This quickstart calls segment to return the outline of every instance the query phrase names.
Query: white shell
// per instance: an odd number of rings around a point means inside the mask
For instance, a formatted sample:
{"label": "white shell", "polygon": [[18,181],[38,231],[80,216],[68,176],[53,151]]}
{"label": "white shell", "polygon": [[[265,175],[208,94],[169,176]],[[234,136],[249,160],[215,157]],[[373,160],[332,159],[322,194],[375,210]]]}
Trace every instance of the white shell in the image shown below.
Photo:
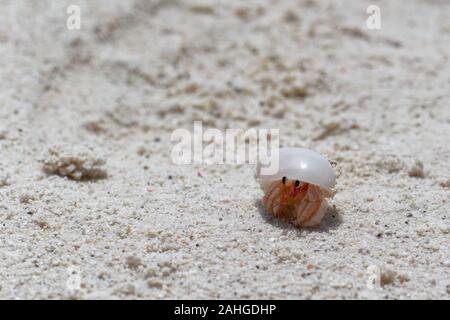
{"label": "white shell", "polygon": [[332,167],[329,162],[325,157],[314,151],[302,148],[279,148],[279,167],[277,173],[270,175],[260,175],[260,165],[258,165],[257,174],[263,191],[266,192],[270,183],[283,177],[292,180],[298,180],[312,184],[320,187],[325,193],[328,196],[332,194],[332,189],[335,184],[335,175]]}

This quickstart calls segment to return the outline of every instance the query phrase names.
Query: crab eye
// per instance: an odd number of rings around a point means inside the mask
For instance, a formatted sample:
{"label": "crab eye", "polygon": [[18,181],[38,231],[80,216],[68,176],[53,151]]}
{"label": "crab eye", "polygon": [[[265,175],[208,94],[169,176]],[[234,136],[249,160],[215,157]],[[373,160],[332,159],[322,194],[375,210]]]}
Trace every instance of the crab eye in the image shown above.
{"label": "crab eye", "polygon": [[297,180],[295,182],[295,186],[297,189],[300,185],[300,182],[301,181]]}
{"label": "crab eye", "polygon": [[282,179],[282,183],[285,184],[286,184],[286,177],[283,177]]}

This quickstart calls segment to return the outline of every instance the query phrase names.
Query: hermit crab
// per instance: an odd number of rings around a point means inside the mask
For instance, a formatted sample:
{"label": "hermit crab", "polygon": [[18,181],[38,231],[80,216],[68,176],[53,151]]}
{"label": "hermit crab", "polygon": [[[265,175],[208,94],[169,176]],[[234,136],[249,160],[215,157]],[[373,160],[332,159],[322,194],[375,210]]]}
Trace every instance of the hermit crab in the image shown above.
{"label": "hermit crab", "polygon": [[264,174],[259,163],[257,169],[257,176],[264,194],[262,202],[267,211],[274,216],[283,218],[297,226],[303,226],[307,227],[319,224],[325,213],[327,204],[325,199],[333,196],[333,189],[335,182],[335,176],[331,164],[325,157],[314,151],[308,149],[298,148],[282,148],[278,150],[278,169],[270,174]]}

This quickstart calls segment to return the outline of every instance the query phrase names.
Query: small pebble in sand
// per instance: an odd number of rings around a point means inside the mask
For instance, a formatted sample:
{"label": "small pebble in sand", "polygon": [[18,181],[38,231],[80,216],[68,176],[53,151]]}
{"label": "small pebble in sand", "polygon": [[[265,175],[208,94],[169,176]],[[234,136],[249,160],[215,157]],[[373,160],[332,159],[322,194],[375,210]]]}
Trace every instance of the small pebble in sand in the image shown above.
{"label": "small pebble in sand", "polygon": [[287,10],[283,16],[283,21],[287,23],[291,23],[293,24],[298,22],[299,20],[299,19],[298,15],[294,12],[290,10]]}
{"label": "small pebble in sand", "polygon": [[43,230],[47,230],[51,227],[49,225],[46,221],[42,220],[37,220],[36,219],[35,224]]}
{"label": "small pebble in sand", "polygon": [[107,177],[106,171],[102,167],[105,163],[104,159],[98,155],[98,153],[91,149],[82,147],[65,147],[67,148],[59,147],[51,147],[48,151],[44,158],[40,161],[43,163],[43,171],[48,174],[53,174],[79,181],[82,180],[95,180],[105,178]]}
{"label": "small pebble in sand", "polygon": [[411,177],[420,178],[424,178],[425,176],[423,163],[421,161],[417,160],[413,166],[409,169],[408,174]]}
{"label": "small pebble in sand", "polygon": [[444,181],[441,181],[439,184],[440,186],[444,188],[449,188],[450,190],[450,178]]}
{"label": "small pebble in sand", "polygon": [[134,256],[130,256],[128,257],[126,262],[129,269],[134,270],[138,269],[141,266],[143,266],[143,264],[140,258]]}
{"label": "small pebble in sand", "polygon": [[[386,285],[394,283],[394,282],[396,278],[397,274],[395,271],[375,265],[370,265],[367,269],[366,274],[367,272],[368,281],[368,285],[372,288],[378,287],[382,287]],[[400,282],[402,283],[409,280],[408,278],[404,277]]]}
{"label": "small pebble in sand", "polygon": [[299,86],[293,86],[295,87],[286,88],[282,90],[282,95],[287,98],[301,99],[305,98],[308,94],[308,93],[305,87]]}
{"label": "small pebble in sand", "polygon": [[7,186],[10,184],[9,177],[10,176],[6,174],[2,174],[0,170],[0,188]]}
{"label": "small pebble in sand", "polygon": [[121,286],[114,290],[115,292],[116,293],[125,295],[129,296],[131,295],[135,295],[136,293],[136,289],[134,285],[130,284],[126,284],[122,286]]}
{"label": "small pebble in sand", "polygon": [[156,279],[149,279],[147,282],[148,287],[153,288],[161,289],[163,288],[163,284],[160,280]]}
{"label": "small pebble in sand", "polygon": [[0,140],[3,140],[7,138],[7,133],[6,129],[0,128]]}

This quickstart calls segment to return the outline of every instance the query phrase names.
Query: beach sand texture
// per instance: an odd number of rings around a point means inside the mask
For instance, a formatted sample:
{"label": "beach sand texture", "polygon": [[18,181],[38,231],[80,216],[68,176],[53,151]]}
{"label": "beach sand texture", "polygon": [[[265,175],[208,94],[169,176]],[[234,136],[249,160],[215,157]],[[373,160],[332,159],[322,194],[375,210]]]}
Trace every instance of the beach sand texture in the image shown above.
{"label": "beach sand texture", "polygon": [[[261,299],[450,299],[450,2],[442,0],[388,1],[321,1],[303,0],[287,1],[113,0],[41,1],[17,0],[0,2],[0,299],[157,299],[182,298]],[[312,148],[337,163],[336,193],[320,227],[300,230],[280,220],[272,219],[261,206],[262,194],[252,165],[173,165],[171,134],[177,128],[191,129],[198,119],[205,128],[279,128],[281,146]],[[74,3],[81,8],[81,30],[68,30],[66,8]],[[368,30],[366,8],[373,3],[381,8],[381,30]],[[381,286],[369,285],[374,274]]]}

